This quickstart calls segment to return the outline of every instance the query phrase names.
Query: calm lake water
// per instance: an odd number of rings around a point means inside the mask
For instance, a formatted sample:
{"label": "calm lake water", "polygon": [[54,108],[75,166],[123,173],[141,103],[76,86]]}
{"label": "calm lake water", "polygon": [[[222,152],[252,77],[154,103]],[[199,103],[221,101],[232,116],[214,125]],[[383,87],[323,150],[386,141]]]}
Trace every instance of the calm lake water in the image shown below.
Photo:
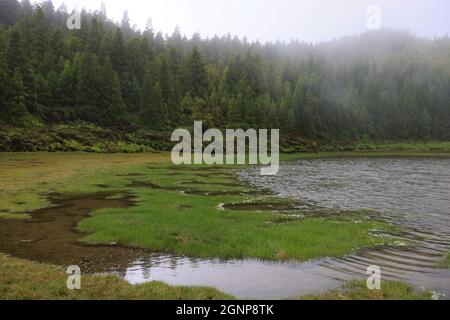
{"label": "calm lake water", "polygon": [[268,188],[283,196],[308,201],[323,207],[352,210],[368,209],[376,211],[384,218],[403,225],[418,229],[423,232],[430,232],[436,235],[443,235],[447,240],[450,235],[450,159],[422,158],[341,158],[333,159],[300,160],[284,163],[278,175],[271,177],[260,176],[256,170],[241,173],[241,178],[257,186]]}
{"label": "calm lake water", "polygon": [[284,197],[289,197],[321,207],[332,208],[336,210],[352,210],[369,209],[375,211],[374,218],[404,226],[405,230],[398,239],[400,243],[408,241],[408,246],[385,247],[368,250],[339,259],[328,258],[306,263],[277,263],[254,260],[233,260],[229,261],[197,259],[169,256],[156,256],[135,261],[122,276],[133,284],[156,280],[175,285],[203,285],[215,287],[240,298],[276,299],[320,292],[338,287],[345,281],[358,278],[366,279],[366,268],[371,265],[381,266],[383,280],[405,280],[423,289],[436,291],[450,297],[450,270],[436,269],[436,265],[444,253],[450,250],[450,159],[398,158],[340,158],[336,159],[321,159],[301,160],[284,163],[276,177],[261,177],[257,168],[240,172],[241,179],[259,187],[267,188]]}

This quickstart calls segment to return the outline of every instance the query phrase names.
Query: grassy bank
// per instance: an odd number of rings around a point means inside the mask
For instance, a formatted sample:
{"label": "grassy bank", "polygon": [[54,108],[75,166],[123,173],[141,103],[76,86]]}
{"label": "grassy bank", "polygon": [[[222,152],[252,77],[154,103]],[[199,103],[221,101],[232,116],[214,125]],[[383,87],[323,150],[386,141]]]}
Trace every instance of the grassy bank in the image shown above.
{"label": "grassy bank", "polygon": [[170,150],[172,145],[170,141],[170,133],[165,133],[139,130],[131,128],[126,129],[108,128],[103,128],[90,123],[78,122],[76,123],[47,126],[28,127],[24,128],[0,125],[0,152],[37,152],[41,151],[50,152],[79,152],[102,153],[134,153],[145,152],[153,150]]}
{"label": "grassy bank", "polygon": [[315,152],[327,153],[328,152],[415,152],[419,153],[428,152],[450,152],[450,141],[390,141],[389,140],[383,141],[361,142],[360,141],[346,142],[309,141],[296,137],[292,138],[290,135],[280,137],[281,149],[282,153],[293,154]]}
{"label": "grassy bank", "polygon": [[81,290],[68,290],[66,286],[67,275],[63,269],[55,266],[40,264],[10,257],[0,254],[0,300],[21,299],[21,300],[38,299],[42,300],[46,299],[83,300],[127,299],[152,300],[192,300],[231,299],[232,297],[210,288],[200,287],[175,287],[157,282],[133,286],[116,276],[82,275],[81,282]]}
{"label": "grassy bank", "polygon": [[422,158],[434,158],[439,157],[446,158],[450,157],[450,151],[404,151],[357,151],[359,152],[351,151],[329,152],[310,153],[280,154],[280,161],[287,161],[301,159],[308,159],[331,158],[384,158],[399,157]]}
{"label": "grassy bank", "polygon": [[[171,131],[162,132],[139,129],[133,126],[121,128],[105,128],[91,123],[81,122],[71,122],[73,123],[23,127],[17,127],[0,124],[0,152],[37,152],[41,151],[56,152],[129,153],[147,152],[153,150],[170,151],[175,143],[170,142]],[[281,152],[288,154],[309,153],[319,152],[323,153],[332,152],[415,152],[419,153],[428,152],[450,152],[450,142],[442,141],[369,141],[365,142],[357,141],[324,141],[307,139],[294,133],[282,133],[280,139]]]}
{"label": "grassy bank", "polygon": [[381,290],[370,290],[368,289],[365,281],[354,281],[347,283],[342,289],[332,291],[319,295],[314,295],[302,296],[297,299],[302,300],[431,300],[432,294],[429,292],[420,292],[410,285],[400,282],[383,281],[382,283]]}

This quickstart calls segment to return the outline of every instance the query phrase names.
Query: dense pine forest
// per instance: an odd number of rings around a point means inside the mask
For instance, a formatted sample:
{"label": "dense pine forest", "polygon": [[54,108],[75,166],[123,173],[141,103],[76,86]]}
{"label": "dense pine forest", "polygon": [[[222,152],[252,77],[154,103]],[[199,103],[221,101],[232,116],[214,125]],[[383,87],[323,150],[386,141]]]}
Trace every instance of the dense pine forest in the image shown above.
{"label": "dense pine forest", "polygon": [[[50,0],[34,6],[27,0],[0,0],[0,151],[61,150],[77,150],[87,144],[89,151],[102,151],[107,140],[123,141],[123,147],[131,144],[142,149],[164,147],[158,140],[170,139],[169,132],[178,127],[192,127],[194,120],[204,120],[204,127],[231,128],[279,128],[286,141],[317,141],[322,144],[394,140],[450,140],[450,39],[446,37],[431,40],[417,37],[405,31],[379,30],[320,44],[309,44],[296,41],[271,43],[252,42],[227,35],[203,39],[198,33],[189,38],[183,36],[178,28],[170,36],[154,30],[150,18],[144,31],[133,27],[126,11],[120,24],[108,20],[105,7],[95,12],[82,11],[80,30],[68,30],[66,20],[71,14],[64,6],[55,9]],[[80,135],[91,135],[92,139]],[[76,131],[77,126],[85,129]]]}

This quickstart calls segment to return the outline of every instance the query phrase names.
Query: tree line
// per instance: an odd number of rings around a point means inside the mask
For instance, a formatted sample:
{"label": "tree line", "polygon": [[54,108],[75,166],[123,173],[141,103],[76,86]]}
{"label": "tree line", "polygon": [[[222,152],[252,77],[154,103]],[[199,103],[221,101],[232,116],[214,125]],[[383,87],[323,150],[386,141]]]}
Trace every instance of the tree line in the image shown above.
{"label": "tree line", "polygon": [[339,141],[390,139],[450,139],[450,39],[446,37],[431,39],[419,38],[405,31],[380,30],[318,44],[310,44],[297,41],[268,43],[253,42],[228,35],[202,39],[198,33],[187,39],[177,28],[170,36],[154,31],[150,18],[143,32],[132,26],[126,12],[120,24],[107,19],[105,6],[94,12],[81,11],[81,29],[69,31],[65,22],[71,14],[65,6],[55,9],[50,0],[34,6],[28,1],[0,0],[0,123],[10,126],[44,126],[82,121],[110,128],[168,131],[178,127],[192,127],[194,120],[203,120],[205,128],[279,128],[282,133],[292,133],[308,139]]}

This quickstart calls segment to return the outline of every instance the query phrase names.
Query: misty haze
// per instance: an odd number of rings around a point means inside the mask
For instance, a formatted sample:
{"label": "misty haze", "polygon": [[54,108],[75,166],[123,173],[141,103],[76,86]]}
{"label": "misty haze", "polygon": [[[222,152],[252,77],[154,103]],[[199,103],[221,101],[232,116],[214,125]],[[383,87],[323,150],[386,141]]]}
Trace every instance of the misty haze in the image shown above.
{"label": "misty haze", "polygon": [[[164,313],[206,318],[219,315],[280,315],[298,307],[298,300],[441,300],[450,298],[450,39],[450,2],[441,0],[356,1],[254,0],[59,1],[0,0],[0,300],[182,300],[181,305],[148,304]],[[223,303],[221,311],[206,300],[248,299],[241,304]],[[273,305],[253,301],[273,299]],[[293,300],[286,305],[276,304],[283,299]]]}

